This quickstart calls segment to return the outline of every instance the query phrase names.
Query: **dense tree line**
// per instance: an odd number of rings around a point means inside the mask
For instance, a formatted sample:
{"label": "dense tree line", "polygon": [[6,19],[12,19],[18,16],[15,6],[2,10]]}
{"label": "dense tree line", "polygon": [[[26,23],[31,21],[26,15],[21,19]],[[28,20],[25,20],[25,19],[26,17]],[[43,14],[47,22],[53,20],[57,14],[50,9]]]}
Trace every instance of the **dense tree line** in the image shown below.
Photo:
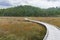
{"label": "dense tree line", "polygon": [[53,8],[43,9],[36,7],[30,6],[24,5],[26,6],[19,6],[10,8],[4,9],[0,9],[0,16],[23,16],[27,17],[25,16],[34,17],[40,17],[38,16],[45,17],[51,17],[60,16],[60,8]]}

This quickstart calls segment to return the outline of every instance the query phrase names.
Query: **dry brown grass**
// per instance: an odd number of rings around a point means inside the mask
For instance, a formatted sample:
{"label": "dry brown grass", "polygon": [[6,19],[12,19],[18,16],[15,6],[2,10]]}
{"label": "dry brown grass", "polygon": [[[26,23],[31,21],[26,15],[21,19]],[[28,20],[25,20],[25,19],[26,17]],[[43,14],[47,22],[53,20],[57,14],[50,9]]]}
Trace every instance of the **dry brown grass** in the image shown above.
{"label": "dry brown grass", "polygon": [[60,17],[31,17],[30,19],[38,20],[41,21],[49,23],[54,25],[60,28]]}
{"label": "dry brown grass", "polygon": [[0,17],[0,40],[43,40],[44,34],[45,36],[46,29],[41,25],[35,23],[24,21],[24,17]]}

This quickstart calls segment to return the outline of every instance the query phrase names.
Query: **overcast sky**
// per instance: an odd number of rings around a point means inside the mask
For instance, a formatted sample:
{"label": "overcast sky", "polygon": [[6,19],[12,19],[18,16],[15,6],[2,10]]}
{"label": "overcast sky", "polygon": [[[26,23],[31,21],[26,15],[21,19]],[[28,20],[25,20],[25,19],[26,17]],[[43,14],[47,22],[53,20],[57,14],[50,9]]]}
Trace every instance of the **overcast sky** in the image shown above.
{"label": "overcast sky", "polygon": [[38,7],[43,8],[56,7],[60,7],[60,0],[0,0],[0,8],[4,8],[13,6],[24,5],[30,5]]}

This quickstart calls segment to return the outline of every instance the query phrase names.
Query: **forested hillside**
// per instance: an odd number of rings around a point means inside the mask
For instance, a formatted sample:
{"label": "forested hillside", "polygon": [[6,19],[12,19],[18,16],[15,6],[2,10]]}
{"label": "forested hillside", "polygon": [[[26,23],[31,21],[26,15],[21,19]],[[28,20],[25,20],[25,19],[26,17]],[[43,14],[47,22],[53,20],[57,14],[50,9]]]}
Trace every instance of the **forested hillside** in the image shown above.
{"label": "forested hillside", "polygon": [[60,16],[60,8],[53,8],[43,9],[36,7],[30,6],[24,5],[26,6],[21,6],[15,7],[4,9],[0,9],[0,16],[20,16],[27,17],[25,16],[32,17],[41,17],[39,16],[44,17],[51,17]]}

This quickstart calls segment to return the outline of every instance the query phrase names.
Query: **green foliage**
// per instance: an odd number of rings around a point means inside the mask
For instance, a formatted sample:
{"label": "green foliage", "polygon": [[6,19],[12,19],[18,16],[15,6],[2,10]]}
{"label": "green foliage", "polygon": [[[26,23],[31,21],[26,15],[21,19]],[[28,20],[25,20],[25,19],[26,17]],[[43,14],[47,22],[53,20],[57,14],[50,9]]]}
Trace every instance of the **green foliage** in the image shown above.
{"label": "green foliage", "polygon": [[28,16],[31,17],[29,16],[36,17],[40,17],[38,16],[46,17],[50,17],[54,16],[52,17],[59,16],[60,16],[60,8],[53,8],[43,9],[36,7],[30,6],[24,5],[26,6],[20,6],[11,8],[5,9],[0,9],[0,16],[26,16],[24,17]]}

